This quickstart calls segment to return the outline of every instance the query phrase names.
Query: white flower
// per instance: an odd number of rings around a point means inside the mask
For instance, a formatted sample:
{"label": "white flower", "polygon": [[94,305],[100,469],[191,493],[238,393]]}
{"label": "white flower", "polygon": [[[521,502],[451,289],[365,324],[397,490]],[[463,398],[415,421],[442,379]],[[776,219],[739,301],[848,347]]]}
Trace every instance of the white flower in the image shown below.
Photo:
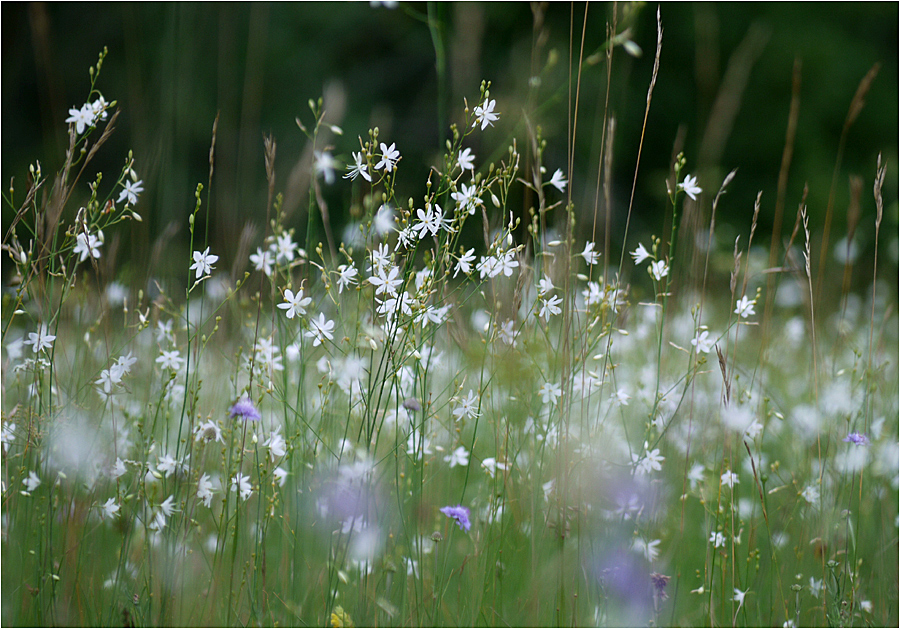
{"label": "white flower", "polygon": [[480,401],[470,388],[467,397],[460,400],[460,405],[453,410],[453,415],[456,420],[458,420],[465,416],[473,419],[480,416],[478,409]]}
{"label": "white flower", "polygon": [[628,406],[628,401],[632,398],[627,393],[627,392],[624,388],[620,388],[610,397],[615,401],[621,405]]}
{"label": "white flower", "polygon": [[380,143],[380,147],[382,152],[382,159],[376,164],[375,169],[378,170],[384,168],[386,172],[392,172],[396,164],[400,157],[399,151],[395,147],[395,143],[392,143],[388,148],[384,143]]}
{"label": "white flower", "polygon": [[460,446],[453,451],[450,455],[444,457],[444,461],[449,463],[451,468],[452,468],[458,465],[464,467],[469,465],[469,453],[464,446]]}
{"label": "white flower", "polygon": [[127,470],[125,466],[124,462],[121,458],[117,457],[116,461],[113,465],[110,471],[110,475],[112,479],[117,479],[125,474]]}
{"label": "white flower", "polygon": [[255,270],[264,272],[267,276],[271,277],[273,270],[274,259],[270,250],[263,251],[261,248],[257,248],[256,253],[249,256],[249,260],[254,266]]}
{"label": "white flower", "polygon": [[550,316],[561,314],[561,310],[558,305],[562,302],[562,298],[555,296],[551,296],[549,299],[545,298],[541,298],[542,306],[538,316],[548,321],[549,321]]}
{"label": "white flower", "polygon": [[110,498],[102,505],[99,506],[102,511],[102,517],[113,517],[117,514],[121,507],[115,502],[115,498]]}
{"label": "white flower", "polygon": [[340,265],[337,270],[338,274],[337,285],[338,283],[339,293],[342,293],[343,289],[352,284],[356,284],[356,277],[358,273],[357,269],[352,264],[348,265]]}
{"label": "white flower", "polygon": [[720,548],[725,546],[725,539],[723,534],[719,532],[714,532],[710,534],[709,542],[714,544],[714,548]]}
{"label": "white flower", "polygon": [[224,444],[224,442],[221,429],[218,424],[210,419],[197,427],[195,441],[199,441],[203,439],[207,441],[217,441]]}
{"label": "white flower", "polygon": [[508,465],[502,462],[498,462],[495,458],[491,457],[483,460],[481,466],[485,469],[489,476],[493,478],[497,470],[508,470]]}
{"label": "white flower", "polygon": [[815,598],[819,598],[820,595],[824,586],[823,580],[817,580],[811,576],[809,582],[810,591]]}
{"label": "white flower", "polygon": [[263,445],[268,448],[271,460],[273,463],[278,458],[283,457],[286,453],[286,442],[277,429],[276,431],[272,432]]}
{"label": "white flower", "polygon": [[306,307],[311,303],[311,299],[303,297],[303,290],[301,287],[296,294],[289,289],[285,289],[284,297],[285,301],[277,306],[277,307],[286,311],[286,318],[293,319],[297,314],[306,315]]}
{"label": "white flower", "polygon": [[502,257],[498,251],[498,260],[499,272],[501,272],[507,277],[511,277],[514,269],[518,267],[519,263],[515,258],[516,253],[515,250],[510,250],[502,253]]}
{"label": "white flower", "polygon": [[697,184],[697,178],[690,175],[686,175],[683,183],[677,185],[692,199],[696,201],[697,195],[701,193],[702,189]]}
{"label": "white flower", "polygon": [[124,184],[124,188],[117,199],[119,203],[127,199],[127,205],[133,205],[137,203],[138,195],[143,192],[142,179],[134,182],[128,181]]}
{"label": "white flower", "polygon": [[314,168],[316,173],[322,175],[327,185],[333,184],[335,179],[334,170],[337,164],[332,155],[327,151],[322,152],[314,151]]}
{"label": "white flower", "polygon": [[586,242],[584,249],[580,254],[585,260],[587,264],[591,265],[595,265],[598,263],[600,254],[594,251],[594,246],[595,246],[593,242]]}
{"label": "white flower", "polygon": [[76,134],[82,134],[87,126],[94,126],[95,113],[90,104],[85,104],[80,109],[70,108],[69,111],[70,116],[66,119],[65,123],[76,123]]}
{"label": "white flower", "polygon": [[633,542],[632,548],[639,553],[644,555],[649,562],[654,562],[657,558],[659,554],[659,546],[662,541],[658,539],[647,542],[641,538],[636,538]]}
{"label": "white flower", "polygon": [[30,471],[27,478],[23,479],[23,483],[26,488],[26,492],[29,494],[33,492],[41,484],[41,480],[38,476],[34,471]]}
{"label": "white flower", "polygon": [[562,395],[561,387],[555,383],[545,382],[538,390],[542,397],[543,404],[555,404]]}
{"label": "white flower", "polygon": [[470,148],[467,148],[459,153],[458,162],[459,166],[463,171],[467,170],[474,169],[473,161],[475,157]]}
{"label": "white flower", "polygon": [[474,248],[467,251],[458,259],[453,277],[456,277],[460,271],[467,275],[471,272],[472,268],[471,264],[475,259],[474,252]]}
{"label": "white flower", "polygon": [[209,275],[213,268],[213,264],[220,258],[216,255],[210,254],[210,249],[208,246],[203,252],[195,251],[193,253],[193,257],[194,263],[189,268],[196,271],[196,279],[198,280],[205,275]]}
{"label": "white flower", "polygon": [[204,473],[201,477],[198,482],[197,496],[203,503],[206,507],[210,507],[214,491],[213,490],[213,484],[208,474]]}
{"label": "white flower", "polygon": [[334,321],[326,320],[324,313],[319,313],[318,320],[313,319],[309,320],[310,330],[305,332],[305,336],[314,339],[313,344],[314,347],[320,345],[326,340],[333,340],[332,330],[334,329],[335,325]]}
{"label": "white flower", "polygon": [[539,296],[550,292],[554,290],[555,288],[551,279],[545,275],[539,282]]}
{"label": "white flower", "polygon": [[98,235],[81,233],[77,234],[76,239],[76,244],[74,249],[74,253],[80,256],[79,262],[85,261],[88,257],[97,258],[102,257],[99,248],[104,243],[103,232],[99,230]]}
{"label": "white flower", "polygon": [[167,478],[173,474],[177,469],[178,463],[171,455],[167,454],[158,459],[158,463],[157,468],[159,472],[164,473]]}
{"label": "white flower", "polygon": [[708,353],[715,344],[715,340],[710,337],[710,333],[706,330],[701,330],[694,339],[691,340],[691,344],[696,347],[698,352]]}
{"label": "white flower", "polygon": [[42,324],[36,333],[28,333],[28,339],[24,341],[24,344],[32,346],[34,353],[38,353],[42,350],[52,348],[53,342],[56,338],[56,336],[47,334],[47,328],[46,324]]}
{"label": "white flower", "polygon": [[462,183],[460,191],[452,192],[451,196],[456,202],[458,207],[464,208],[472,216],[475,212],[477,207],[483,203],[481,198],[477,197],[478,190],[475,184],[469,186]]}
{"label": "white flower", "polygon": [[649,269],[650,273],[654,277],[656,281],[661,281],[660,280],[668,275],[669,269],[666,262],[662,260],[651,262]]}
{"label": "white flower", "polygon": [[557,169],[554,173],[548,184],[552,185],[557,188],[560,192],[564,192],[567,182],[565,178],[561,169]]}
{"label": "white flower", "polygon": [[731,471],[728,470],[721,475],[721,484],[726,485],[732,489],[735,484],[739,484],[739,479],[737,475]]}
{"label": "white flower", "polygon": [[403,282],[403,278],[399,278],[399,267],[393,266],[385,276],[384,268],[378,268],[376,274],[367,279],[372,285],[376,287],[376,295],[382,294],[386,292],[392,296],[397,296],[397,289]]}
{"label": "white flower", "polygon": [[184,359],[180,357],[180,351],[176,350],[168,351],[162,350],[160,355],[155,362],[159,363],[163,369],[170,369],[174,371],[178,371]]}
{"label": "white flower", "polygon": [[703,475],[705,471],[705,466],[700,463],[695,463],[691,468],[686,478],[690,481],[691,489],[695,489],[698,484],[703,481]]}
{"label": "white flower", "polygon": [[639,244],[636,250],[629,253],[633,257],[635,265],[638,265],[650,257],[650,253],[647,251],[642,243]]}
{"label": "white flower", "polygon": [[174,511],[174,496],[170,495],[159,507],[161,513],[162,513],[167,517],[171,516]]}
{"label": "white flower", "polygon": [[742,296],[736,303],[736,308],[733,312],[742,318],[746,318],[749,316],[756,314],[754,308],[755,300],[748,300],[746,296]]}
{"label": "white flower", "polygon": [[741,591],[737,588],[734,588],[734,595],[733,600],[739,603],[739,606],[743,604],[747,591]]}
{"label": "white flower", "polygon": [[293,242],[290,232],[283,232],[277,237],[275,245],[276,262],[283,260],[286,262],[290,262],[294,260],[297,244]]}
{"label": "white flower", "polygon": [[666,459],[660,453],[659,449],[655,449],[650,452],[647,448],[647,444],[645,442],[645,453],[642,457],[636,453],[632,453],[632,461],[636,464],[638,473],[643,474],[648,474],[653,471],[661,471],[661,463]]}
{"label": "white flower", "polygon": [[496,101],[485,99],[483,105],[474,107],[475,121],[472,126],[476,127],[480,122],[482,131],[489,125],[493,126],[492,122],[498,120],[499,116],[498,114],[493,113],[494,108],[496,105]]}
{"label": "white flower", "polygon": [[812,485],[807,485],[801,493],[801,497],[805,499],[809,504],[815,504],[819,502],[820,498],[820,494],[818,488]]}
{"label": "white flower", "polygon": [[361,175],[366,181],[370,182],[373,180],[367,170],[367,165],[361,152],[353,152],[352,155],[354,159],[354,166],[348,166],[349,172],[343,176],[351,180],[355,180],[357,176]]}
{"label": "white flower", "polygon": [[280,467],[278,467],[272,472],[279,486],[279,487],[283,487],[285,483],[288,472]]}
{"label": "white flower", "polygon": [[231,491],[238,491],[240,496],[241,500],[246,500],[252,493],[252,487],[248,477],[239,472],[232,478],[232,482]]}

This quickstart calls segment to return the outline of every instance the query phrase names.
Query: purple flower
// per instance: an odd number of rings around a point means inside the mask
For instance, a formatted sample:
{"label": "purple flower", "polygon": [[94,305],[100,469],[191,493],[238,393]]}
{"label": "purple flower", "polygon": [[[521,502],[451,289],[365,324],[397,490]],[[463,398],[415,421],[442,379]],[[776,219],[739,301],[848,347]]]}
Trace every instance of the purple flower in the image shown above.
{"label": "purple flower", "polygon": [[666,600],[668,596],[665,590],[670,578],[669,576],[663,575],[655,572],[650,574],[651,581],[656,592],[657,597],[661,600]]}
{"label": "purple flower", "polygon": [[452,519],[456,520],[460,528],[464,531],[468,532],[471,527],[471,524],[469,518],[470,512],[468,508],[459,505],[457,506],[447,506],[440,509],[441,513]]}
{"label": "purple flower", "polygon": [[853,432],[848,434],[846,438],[843,439],[844,442],[849,442],[853,443],[857,445],[861,445],[866,446],[871,444],[867,436],[863,433]]}
{"label": "purple flower", "polygon": [[229,410],[230,417],[233,419],[239,417],[246,422],[253,421],[259,421],[261,417],[260,413],[255,407],[253,403],[249,398],[245,396],[236,402]]}

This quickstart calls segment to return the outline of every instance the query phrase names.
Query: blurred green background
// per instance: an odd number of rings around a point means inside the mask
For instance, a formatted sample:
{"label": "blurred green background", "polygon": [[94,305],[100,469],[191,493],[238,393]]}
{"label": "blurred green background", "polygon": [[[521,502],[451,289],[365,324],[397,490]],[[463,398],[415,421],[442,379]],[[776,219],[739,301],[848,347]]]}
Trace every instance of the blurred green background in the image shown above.
{"label": "blurred green background", "polygon": [[[108,100],[117,99],[121,114],[116,134],[91,165],[111,182],[131,148],[145,189],[137,207],[145,222],[120,230],[133,264],[145,264],[154,239],[173,221],[179,228],[170,246],[187,247],[187,220],[197,183],[206,183],[212,124],[219,117],[209,230],[211,247],[229,266],[243,226],[250,221],[264,230],[266,191],[262,135],[271,134],[277,142],[276,190],[285,192],[291,227],[303,224],[308,197],[310,145],[294,121],[313,122],[306,101],[326,95],[326,122],[339,125],[345,134],[319,139],[345,161],[373,125],[402,152],[398,197],[422,200],[429,166],[438,162],[450,122],[461,120],[464,97],[474,107],[481,79],[490,80],[501,118],[495,127],[470,138],[479,165],[503,156],[514,133],[524,154],[524,115],[540,126],[547,142],[546,173],[566,166],[570,46],[577,55],[587,6],[585,58],[603,46],[613,4],[403,3],[390,8],[362,3],[3,3],[2,175],[24,194],[28,164],[40,158],[46,174],[60,167],[65,152],[67,110],[86,102],[89,69],[105,45],[109,51],[98,86]],[[851,174],[863,177],[862,218],[856,237],[864,253],[873,249],[875,208],[871,190],[879,151],[888,165],[883,247],[885,271],[896,284],[898,119],[898,3],[673,3],[660,6],[664,31],[660,69],[649,116],[627,248],[651,233],[661,234],[668,213],[665,184],[677,138],[682,138],[688,173],[700,174],[705,217],[724,174],[739,169],[718,214],[720,248],[730,250],[737,233],[745,244],[757,191],[763,191],[757,243],[769,244],[791,99],[795,59],[801,62],[799,123],[784,203],[783,238],[789,237],[805,182],[809,184],[808,202],[813,233],[821,234],[843,124],[858,84],[875,63],[881,64],[861,112],[850,129],[836,181],[830,247],[845,233]],[[614,50],[609,108],[617,121],[613,162],[612,253],[618,257],[656,44],[656,5],[625,4],[615,6],[619,27],[631,25],[630,37],[644,52],[638,59],[619,47]],[[589,235],[594,204],[606,86],[606,66],[602,59],[583,68],[572,184],[573,200]],[[358,199],[359,188],[342,179],[325,189],[337,235]],[[3,207],[5,225],[12,213]]]}

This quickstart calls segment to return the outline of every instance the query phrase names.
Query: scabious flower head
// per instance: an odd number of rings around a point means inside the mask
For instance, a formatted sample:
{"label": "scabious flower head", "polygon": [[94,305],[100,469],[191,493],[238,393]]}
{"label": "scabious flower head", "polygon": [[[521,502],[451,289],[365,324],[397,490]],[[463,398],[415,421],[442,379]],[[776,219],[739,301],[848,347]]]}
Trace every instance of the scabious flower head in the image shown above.
{"label": "scabious flower head", "polygon": [[466,507],[458,505],[456,506],[447,506],[440,509],[441,513],[450,518],[455,520],[461,529],[466,532],[470,531],[471,525],[469,518],[470,510]]}
{"label": "scabious flower head", "polygon": [[249,397],[245,396],[232,405],[229,410],[230,417],[233,419],[238,417],[245,421],[258,421],[262,418],[260,414]]}
{"label": "scabious flower head", "polygon": [[671,577],[654,572],[650,574],[651,581],[660,600],[666,600],[668,596],[665,590],[670,578]]}
{"label": "scabious flower head", "polygon": [[843,442],[853,443],[857,445],[867,446],[871,444],[867,436],[863,433],[855,432],[850,432],[843,440]]}

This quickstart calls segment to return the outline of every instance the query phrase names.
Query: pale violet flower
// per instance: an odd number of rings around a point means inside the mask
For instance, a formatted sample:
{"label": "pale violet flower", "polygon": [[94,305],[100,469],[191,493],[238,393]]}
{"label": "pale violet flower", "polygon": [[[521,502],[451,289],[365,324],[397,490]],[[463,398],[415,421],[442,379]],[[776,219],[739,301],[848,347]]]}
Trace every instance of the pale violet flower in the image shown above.
{"label": "pale violet flower", "polygon": [[193,257],[194,263],[190,267],[191,270],[195,270],[197,280],[201,279],[204,275],[209,275],[213,269],[213,264],[220,258],[216,255],[210,254],[210,249],[208,246],[203,252],[195,251],[193,253]]}
{"label": "pale violet flower", "polygon": [[647,251],[642,243],[639,244],[636,250],[629,253],[633,258],[636,265],[640,264],[646,260],[651,257],[650,253]]}
{"label": "pale violet flower", "polygon": [[102,257],[99,248],[104,242],[103,232],[99,230],[97,235],[91,234],[79,233],[76,237],[76,244],[74,249],[74,253],[80,256],[79,262],[84,262],[88,257],[97,258]]}
{"label": "pale violet flower", "polygon": [[462,171],[475,169],[473,164],[475,156],[472,152],[470,148],[466,148],[460,152],[458,159],[459,166]]}
{"label": "pale violet flower", "polygon": [[754,308],[755,300],[748,300],[746,296],[742,296],[736,303],[736,308],[733,312],[742,318],[746,318],[756,314]]}
{"label": "pale violet flower", "polygon": [[138,195],[143,191],[142,180],[132,182],[128,181],[124,184],[124,188],[117,199],[118,204],[119,203],[127,199],[127,204],[132,205],[136,204],[138,200]]}
{"label": "pale violet flower", "polygon": [[698,194],[702,193],[702,189],[697,184],[697,178],[690,175],[686,175],[683,183],[677,185],[693,200],[696,200]]}
{"label": "pale violet flower", "polygon": [[595,265],[598,263],[600,254],[594,250],[595,246],[593,242],[586,242],[584,249],[580,254],[585,260],[587,264],[591,265]]}
{"label": "pale violet flower", "polygon": [[284,293],[284,302],[277,305],[277,307],[286,311],[286,318],[293,319],[297,314],[306,315],[306,307],[311,303],[311,299],[303,296],[303,290],[301,287],[296,294],[288,288]]}
{"label": "pale violet flower", "polygon": [[561,169],[557,169],[554,173],[551,179],[548,183],[553,186],[557,188],[560,192],[564,192],[567,184],[567,180],[565,178]]}
{"label": "pale violet flower", "polygon": [[482,131],[489,125],[493,126],[493,121],[497,121],[500,116],[493,111],[496,104],[496,100],[489,100],[486,98],[483,105],[474,107],[475,121],[472,126],[477,126],[480,122]]}
{"label": "pale violet flower", "polygon": [[395,147],[395,143],[392,143],[389,148],[384,143],[380,143],[380,147],[382,152],[382,159],[376,164],[375,169],[378,170],[384,168],[386,172],[392,172],[396,164],[400,157],[400,153]]}

